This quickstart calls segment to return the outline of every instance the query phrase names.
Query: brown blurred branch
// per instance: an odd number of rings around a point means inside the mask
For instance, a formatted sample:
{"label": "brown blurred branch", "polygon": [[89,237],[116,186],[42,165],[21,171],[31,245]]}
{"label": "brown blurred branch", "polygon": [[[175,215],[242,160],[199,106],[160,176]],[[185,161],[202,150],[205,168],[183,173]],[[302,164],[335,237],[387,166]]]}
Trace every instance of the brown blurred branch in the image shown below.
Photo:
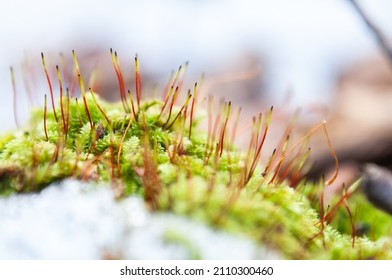
{"label": "brown blurred branch", "polygon": [[361,6],[358,4],[356,0],[348,0],[353,6],[370,30],[374,35],[378,43],[385,55],[386,55],[390,65],[392,68],[392,50],[391,46],[389,46],[388,42],[383,33],[376,27],[365,13]]}

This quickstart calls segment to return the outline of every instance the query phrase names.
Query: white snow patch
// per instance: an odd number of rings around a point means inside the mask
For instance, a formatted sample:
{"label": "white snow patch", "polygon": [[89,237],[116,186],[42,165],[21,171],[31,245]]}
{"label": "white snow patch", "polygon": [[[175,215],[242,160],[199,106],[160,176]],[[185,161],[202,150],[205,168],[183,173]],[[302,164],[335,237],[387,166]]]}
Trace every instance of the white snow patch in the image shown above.
{"label": "white snow patch", "polygon": [[[106,258],[145,259],[187,259],[193,256],[189,246],[201,259],[244,259],[267,258],[278,259],[279,255],[258,246],[252,241],[246,238],[232,235],[222,231],[213,230],[206,225],[172,214],[164,213],[152,214],[146,208],[143,201],[137,197],[132,197],[119,201],[115,199],[110,186],[100,186],[68,179],[60,183],[55,183],[38,194],[23,194],[0,198],[0,259],[99,259]],[[181,240],[186,240],[186,244],[170,241],[167,237],[168,231],[174,231],[176,236],[181,236]]]}

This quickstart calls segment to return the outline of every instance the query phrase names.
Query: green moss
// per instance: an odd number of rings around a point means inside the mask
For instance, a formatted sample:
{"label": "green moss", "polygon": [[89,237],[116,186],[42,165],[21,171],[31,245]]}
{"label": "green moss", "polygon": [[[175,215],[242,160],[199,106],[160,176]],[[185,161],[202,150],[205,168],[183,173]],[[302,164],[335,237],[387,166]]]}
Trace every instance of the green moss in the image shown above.
{"label": "green moss", "polygon": [[[305,259],[309,258],[324,259],[380,259],[392,257],[391,239],[384,237],[390,235],[390,218],[377,212],[368,205],[358,203],[359,198],[348,200],[358,222],[367,223],[377,218],[380,223],[388,224],[361,238],[356,238],[354,245],[349,231],[350,219],[341,211],[330,225],[321,223],[312,195],[317,186],[299,186],[296,191],[283,180],[270,182],[274,174],[261,175],[263,168],[257,167],[251,177],[247,180],[246,154],[227,148],[232,143],[221,143],[218,135],[211,144],[206,142],[209,137],[196,128],[196,120],[192,125],[192,134],[189,138],[189,115],[179,107],[174,107],[170,116],[167,110],[162,113],[163,102],[155,100],[142,100],[136,116],[131,112],[126,112],[120,103],[108,103],[96,97],[99,105],[105,113],[101,112],[91,95],[86,94],[87,111],[83,102],[65,98],[62,103],[67,104],[64,118],[58,113],[58,123],[52,111],[48,110],[46,117],[42,108],[34,109],[28,127],[23,131],[16,131],[0,138],[0,193],[5,196],[12,193],[35,192],[40,191],[52,182],[71,176],[84,180],[111,182],[119,198],[131,195],[143,196],[148,206],[157,211],[167,211],[186,216],[217,228],[248,237],[264,246],[280,251],[286,258]],[[169,242],[187,243],[186,239],[180,238],[172,233],[166,234]],[[193,119],[200,119],[201,111]],[[193,251],[192,255],[197,259],[198,253]],[[224,145],[220,152],[220,145]]]}
{"label": "green moss", "polygon": [[[357,235],[365,236],[372,240],[377,240],[385,236],[392,236],[392,220],[390,215],[380,210],[374,208],[374,206],[369,203],[362,193],[357,193],[347,201],[352,214],[355,230]],[[343,233],[351,234],[352,230],[351,224],[346,222],[349,220],[349,215],[345,209],[340,209],[340,210],[336,218],[332,222],[333,226]]]}

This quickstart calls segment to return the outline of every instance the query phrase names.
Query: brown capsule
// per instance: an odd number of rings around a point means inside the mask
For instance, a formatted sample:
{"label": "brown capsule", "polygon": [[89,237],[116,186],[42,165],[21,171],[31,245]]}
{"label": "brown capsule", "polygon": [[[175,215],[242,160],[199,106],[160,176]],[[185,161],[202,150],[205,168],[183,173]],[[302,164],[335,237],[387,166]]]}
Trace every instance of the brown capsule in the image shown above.
{"label": "brown capsule", "polygon": [[101,139],[105,136],[105,129],[102,123],[100,123],[97,128],[95,132],[95,134],[96,140]]}
{"label": "brown capsule", "polygon": [[388,213],[392,215],[392,172],[384,167],[381,167],[375,164],[367,164],[362,167],[364,178],[362,182],[362,189],[365,194],[367,198],[372,204]]}

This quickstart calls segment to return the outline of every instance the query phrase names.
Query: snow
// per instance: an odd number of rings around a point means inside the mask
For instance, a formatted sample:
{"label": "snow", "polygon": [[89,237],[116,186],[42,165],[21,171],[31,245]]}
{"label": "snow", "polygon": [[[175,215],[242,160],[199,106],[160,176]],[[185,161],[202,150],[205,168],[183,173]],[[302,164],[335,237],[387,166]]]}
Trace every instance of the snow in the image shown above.
{"label": "snow", "polygon": [[[256,245],[253,241],[224,232],[212,229],[206,225],[170,213],[150,213],[146,208],[142,200],[137,197],[130,197],[119,201],[114,198],[109,185],[95,185],[68,179],[60,183],[54,183],[39,194],[26,194],[0,198],[0,259],[96,259],[109,258],[140,259],[186,259],[195,257],[192,252],[197,252],[196,257],[204,259],[264,259],[269,258],[276,259],[281,258],[278,254]],[[176,242],[167,237],[170,231],[181,238],[185,242]]]}

